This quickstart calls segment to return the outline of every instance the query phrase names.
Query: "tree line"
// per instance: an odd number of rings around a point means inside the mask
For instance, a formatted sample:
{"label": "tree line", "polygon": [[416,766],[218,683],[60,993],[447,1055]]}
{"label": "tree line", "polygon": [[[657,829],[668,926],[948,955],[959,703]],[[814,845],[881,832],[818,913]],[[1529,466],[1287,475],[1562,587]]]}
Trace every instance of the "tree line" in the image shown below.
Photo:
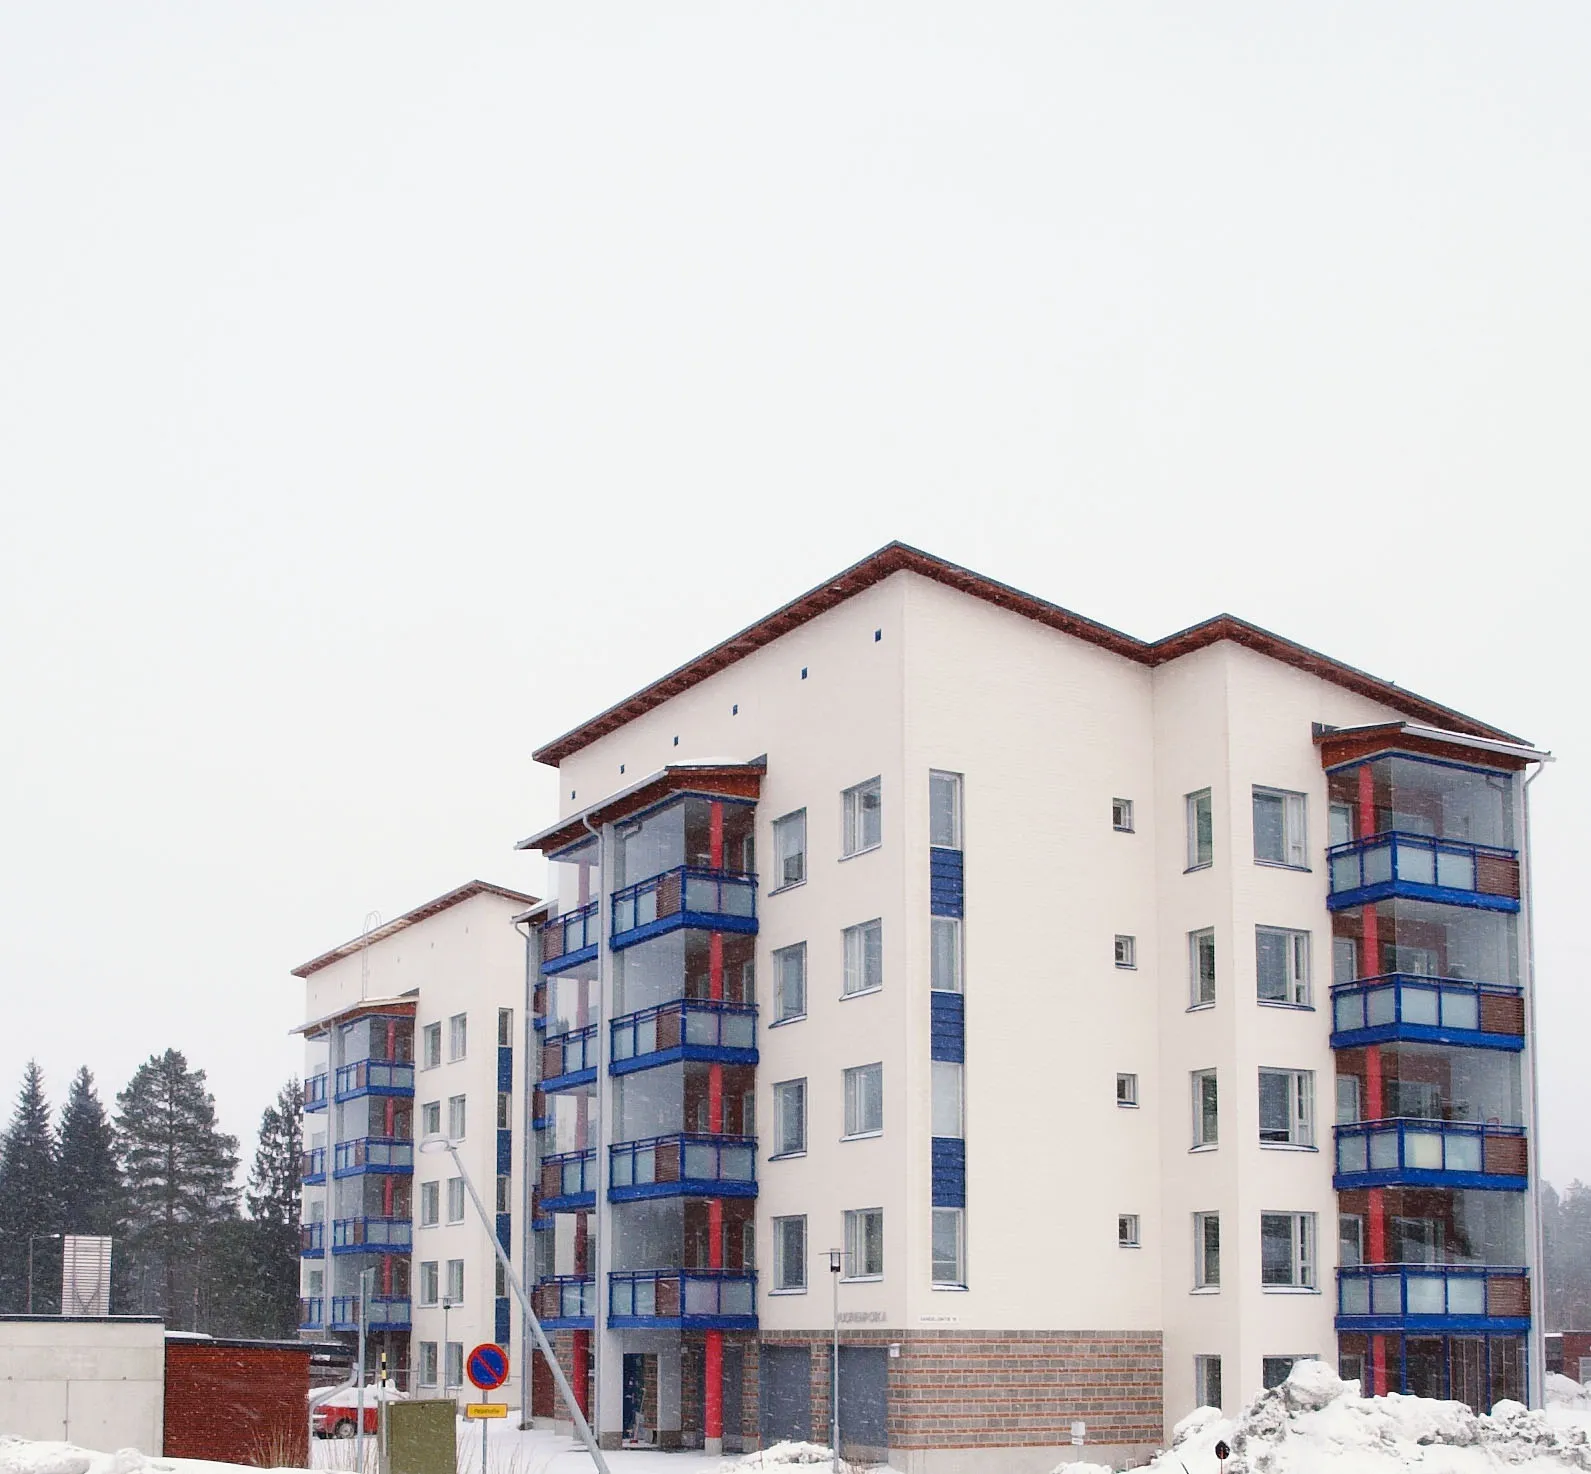
{"label": "tree line", "polygon": [[239,1142],[220,1129],[204,1071],[191,1068],[182,1052],[169,1049],[140,1065],[108,1114],[87,1068],[78,1069],[57,1121],[46,1096],[42,1071],[35,1060],[26,1069],[12,1118],[0,1138],[0,1312],[25,1313],[52,1315],[61,1312],[62,1235],[107,1235],[113,1238],[111,1313],[159,1315],[170,1328],[249,1338],[291,1338],[298,1327],[298,1259],[302,1089],[295,1077],[262,1114],[258,1149],[244,1188],[238,1186]]}

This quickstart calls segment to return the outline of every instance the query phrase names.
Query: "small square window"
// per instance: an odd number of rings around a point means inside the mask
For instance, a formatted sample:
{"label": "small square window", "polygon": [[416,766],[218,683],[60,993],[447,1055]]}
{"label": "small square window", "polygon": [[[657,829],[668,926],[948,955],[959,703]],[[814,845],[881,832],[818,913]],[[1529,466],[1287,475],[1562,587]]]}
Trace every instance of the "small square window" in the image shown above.
{"label": "small square window", "polygon": [[780,1022],[806,1016],[806,946],[804,942],[776,950],[772,955],[775,983],[775,1021]]}
{"label": "small square window", "polygon": [[1135,1214],[1118,1215],[1118,1242],[1121,1247],[1140,1247],[1140,1236],[1139,1217]]}
{"label": "small square window", "polygon": [[842,1277],[848,1279],[877,1278],[883,1275],[882,1207],[844,1211],[844,1272]]}
{"label": "small square window", "polygon": [[1303,793],[1255,787],[1253,793],[1254,856],[1257,863],[1278,865],[1293,868],[1307,868],[1306,797]]}
{"label": "small square window", "polygon": [[961,803],[962,779],[960,774],[932,770],[930,774],[930,847],[961,849]]}
{"label": "small square window", "polygon": [[1209,866],[1213,861],[1213,811],[1211,790],[1205,789],[1186,796],[1187,834],[1187,868],[1191,870]]}
{"label": "small square window", "polygon": [[1131,969],[1136,967],[1136,941],[1134,936],[1117,934],[1114,939],[1114,963],[1117,968]]}
{"label": "small square window", "polygon": [[877,1134],[883,1130],[882,1062],[847,1069],[843,1071],[844,1107],[844,1133],[847,1138]]}
{"label": "small square window", "polygon": [[881,779],[876,777],[843,792],[842,797],[842,855],[850,856],[881,845]]}
{"label": "small square window", "polygon": [[1138,1076],[1134,1073],[1117,1073],[1116,1078],[1116,1100],[1119,1107],[1135,1107],[1139,1105],[1138,1084]]}
{"label": "small square window", "polygon": [[875,919],[846,929],[843,934],[844,954],[843,995],[847,996],[882,987],[882,920]]}
{"label": "small square window", "polygon": [[965,1288],[966,1280],[963,1210],[958,1208],[932,1208],[931,1213],[931,1268],[932,1284],[937,1288]]}
{"label": "small square window", "polygon": [[805,1290],[807,1285],[806,1216],[775,1217],[772,1222],[774,1241],[774,1290],[787,1292]]}
{"label": "small square window", "polygon": [[807,844],[806,837],[806,811],[802,809],[775,820],[773,828],[775,867],[774,888],[779,889],[804,883],[806,879]]}
{"label": "small square window", "polygon": [[958,918],[931,917],[931,990],[960,993],[962,989],[962,923]]}
{"label": "small square window", "polygon": [[1112,816],[1113,828],[1119,832],[1129,833],[1134,832],[1133,800],[1115,797],[1112,801]]}
{"label": "small square window", "polygon": [[1201,1007],[1213,1005],[1216,999],[1216,967],[1215,934],[1211,927],[1189,933],[1190,1007]]}

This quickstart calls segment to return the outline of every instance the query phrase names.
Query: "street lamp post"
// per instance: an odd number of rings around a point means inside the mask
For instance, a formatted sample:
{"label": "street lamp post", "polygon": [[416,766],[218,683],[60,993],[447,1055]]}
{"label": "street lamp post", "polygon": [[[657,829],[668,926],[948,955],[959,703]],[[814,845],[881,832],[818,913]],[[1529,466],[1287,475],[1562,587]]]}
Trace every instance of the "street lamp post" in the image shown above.
{"label": "street lamp post", "polygon": [[839,1346],[838,1289],[843,1259],[842,1250],[832,1248],[828,1253],[832,1287],[833,1315],[832,1367],[831,1374],[831,1443],[832,1465],[837,1474],[839,1461]]}
{"label": "street lamp post", "polygon": [[449,1313],[456,1303],[450,1296],[444,1296],[442,1302],[444,1317],[444,1336],[442,1346],[442,1382],[444,1391],[454,1390],[450,1380],[449,1343]]}
{"label": "street lamp post", "polygon": [[[459,1154],[456,1143],[443,1135],[431,1135],[419,1142],[419,1150],[424,1153],[449,1152],[483,1226],[510,1288],[529,1324],[538,1348],[546,1359],[557,1389],[597,1469],[603,1474],[611,1474],[598,1444],[513,1267],[509,1256],[497,1238],[492,1221]],[[529,1369],[524,1367],[521,1378],[522,1389],[528,1385]]]}
{"label": "street lamp post", "polygon": [[27,1313],[30,1317],[34,1311],[34,1244],[38,1239],[61,1240],[64,1236],[59,1233],[37,1233],[29,1235],[28,1246],[28,1274],[26,1304]]}

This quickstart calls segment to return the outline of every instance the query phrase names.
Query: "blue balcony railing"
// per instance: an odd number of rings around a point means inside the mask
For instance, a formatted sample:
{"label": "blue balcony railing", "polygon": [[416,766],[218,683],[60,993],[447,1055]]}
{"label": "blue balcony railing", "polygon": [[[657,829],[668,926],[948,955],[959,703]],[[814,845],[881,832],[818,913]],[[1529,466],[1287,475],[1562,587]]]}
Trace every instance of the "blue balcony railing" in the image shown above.
{"label": "blue balcony railing", "polygon": [[751,1197],[757,1194],[755,1175],[756,1137],[695,1133],[676,1133],[610,1145],[608,1197],[613,1201],[672,1196]]}
{"label": "blue balcony railing", "polygon": [[756,932],[756,876],[746,873],[682,865],[613,893],[610,948],[619,949],[684,926],[731,932],[752,933]]}
{"label": "blue balcony railing", "polygon": [[648,1327],[683,1329],[755,1329],[757,1324],[755,1305],[755,1275],[741,1271],[701,1269],[685,1270],[671,1269],[609,1272],[609,1326],[617,1328]]}
{"label": "blue balcony railing", "polygon": [[365,1095],[412,1096],[414,1088],[414,1067],[412,1063],[371,1059],[340,1067],[336,1070],[335,1099],[339,1102]]}
{"label": "blue balcony railing", "polygon": [[1384,1042],[1416,1041],[1521,1051],[1524,1044],[1524,1005],[1522,988],[1462,980],[1389,973],[1332,987],[1332,1048],[1343,1049]]}
{"label": "blue balcony railing", "polygon": [[1527,1186],[1528,1152],[1525,1127],[1401,1118],[1340,1125],[1336,1127],[1336,1190],[1392,1185],[1491,1188],[1524,1192]]}
{"label": "blue balcony railing", "polygon": [[324,1325],[324,1297],[320,1296],[300,1297],[299,1325],[301,1329],[321,1329]]}
{"label": "blue balcony railing", "polygon": [[683,1059],[736,1064],[757,1064],[755,1005],[705,999],[680,999],[618,1017],[610,1022],[610,1073],[621,1074]]}
{"label": "blue balcony railing", "polygon": [[1328,905],[1335,910],[1400,896],[1506,911],[1519,910],[1520,876],[1516,850],[1400,832],[1388,832],[1330,847],[1327,852],[1329,879]]}
{"label": "blue balcony railing", "polygon": [[589,1148],[544,1156],[541,1161],[540,1197],[539,1206],[543,1213],[578,1211],[594,1207],[597,1169],[596,1150]]}
{"label": "blue balcony railing", "polygon": [[550,1325],[559,1328],[575,1328],[590,1327],[595,1314],[596,1286],[592,1276],[562,1275],[542,1278],[535,1286],[534,1301],[537,1317],[544,1326]]}
{"label": "blue balcony railing", "polygon": [[1338,1272],[1337,1326],[1338,1330],[1525,1331],[1530,1323],[1530,1297],[1528,1271],[1521,1267],[1424,1264],[1343,1267]]}
{"label": "blue balcony railing", "polygon": [[325,1255],[325,1225],[323,1221],[312,1221],[300,1224],[300,1256],[313,1257]]}
{"label": "blue balcony railing", "polygon": [[547,973],[559,972],[595,957],[599,941],[599,904],[594,901],[546,922],[541,931],[542,945],[542,972]]}
{"label": "blue balcony railing", "polygon": [[326,1162],[326,1151],[324,1147],[316,1147],[307,1149],[301,1153],[300,1166],[301,1182],[308,1184],[316,1184],[325,1182]]}
{"label": "blue balcony railing", "polygon": [[[370,1296],[366,1303],[367,1318],[366,1331],[407,1330],[411,1324],[411,1306],[408,1297]],[[341,1331],[356,1331],[359,1326],[360,1305],[358,1296],[337,1296],[332,1298],[332,1320],[330,1329]]]}
{"label": "blue balcony railing", "polygon": [[309,1076],[304,1082],[304,1112],[324,1110],[327,1106],[327,1075],[325,1071]]}
{"label": "blue balcony railing", "polygon": [[337,1219],[333,1225],[332,1248],[334,1253],[349,1252],[389,1252],[409,1249],[411,1242],[411,1223],[409,1218],[366,1216]]}
{"label": "blue balcony railing", "polygon": [[581,1028],[548,1036],[543,1040],[541,1062],[542,1090],[568,1089],[595,1081],[598,1055],[598,1028],[593,1024]]}
{"label": "blue balcony railing", "polygon": [[334,1176],[342,1177],[364,1172],[390,1174],[413,1172],[413,1141],[397,1138],[367,1137],[335,1144]]}

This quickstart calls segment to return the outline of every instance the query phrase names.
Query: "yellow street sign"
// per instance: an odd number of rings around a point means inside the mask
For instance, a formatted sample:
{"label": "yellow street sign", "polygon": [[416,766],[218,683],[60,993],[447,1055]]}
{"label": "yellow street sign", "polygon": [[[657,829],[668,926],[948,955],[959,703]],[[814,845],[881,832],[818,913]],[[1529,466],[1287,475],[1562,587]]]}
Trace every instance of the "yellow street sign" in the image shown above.
{"label": "yellow street sign", "polygon": [[476,1403],[466,1405],[465,1412],[466,1418],[473,1420],[502,1418],[506,1417],[507,1405],[503,1404]]}

